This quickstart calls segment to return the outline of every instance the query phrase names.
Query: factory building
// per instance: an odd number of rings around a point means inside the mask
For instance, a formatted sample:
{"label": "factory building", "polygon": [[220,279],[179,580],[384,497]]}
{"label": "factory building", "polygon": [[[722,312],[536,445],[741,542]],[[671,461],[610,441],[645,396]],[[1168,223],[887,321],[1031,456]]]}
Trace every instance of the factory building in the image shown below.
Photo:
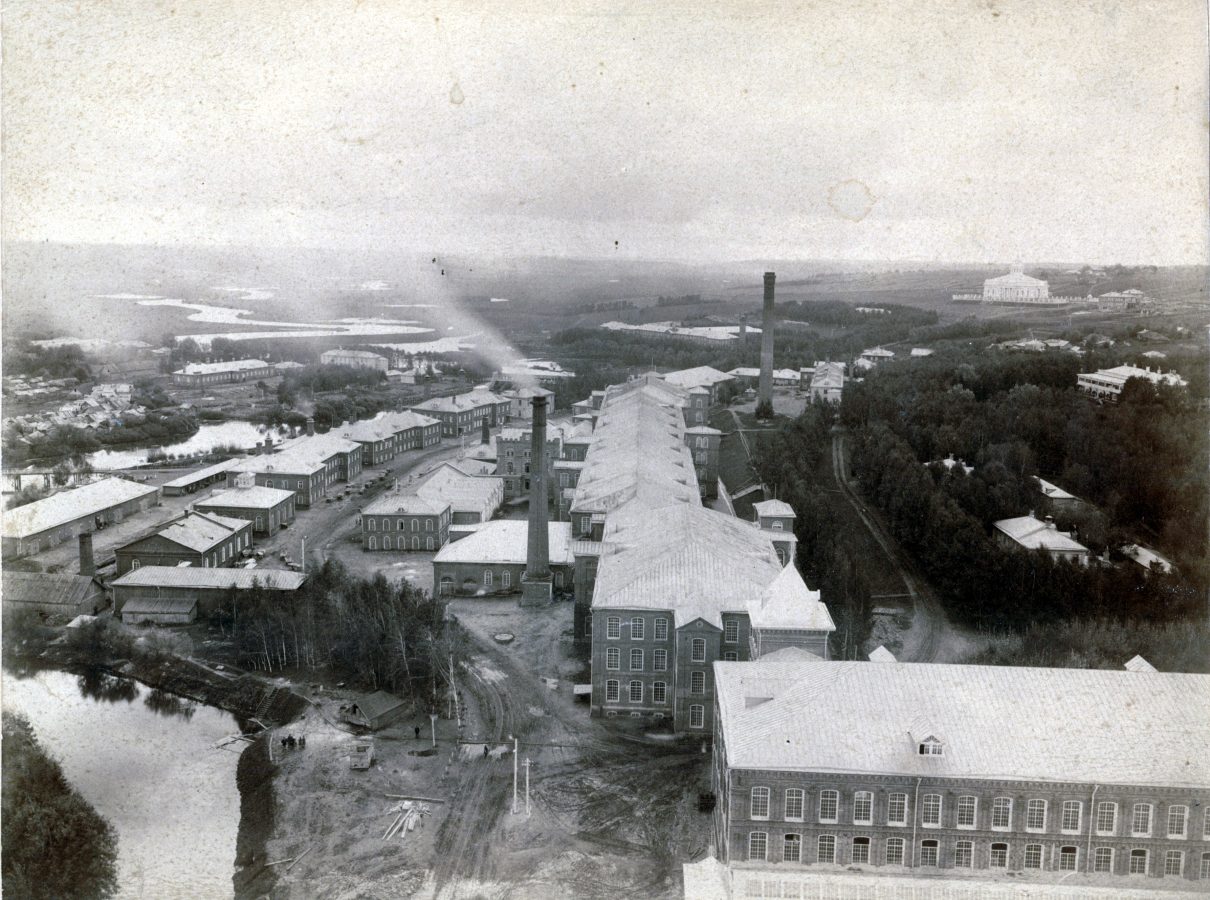
{"label": "factory building", "polygon": [[144,566],[191,566],[199,568],[231,567],[252,544],[252,523],[245,520],[210,514],[187,512],[184,517],[169,524],[156,532],[115,549],[117,575],[121,575]]}
{"label": "factory building", "polygon": [[59,492],[49,497],[6,511],[3,516],[2,546],[4,558],[30,556],[66,541],[74,540],[80,533],[91,532],[110,523],[121,522],[130,516],[159,505],[159,488],[119,478],[106,478],[89,484]]}
{"label": "factory building", "polygon": [[238,383],[272,377],[278,374],[272,365],[258,359],[244,359],[234,361],[211,363],[192,363],[172,373],[172,383],[177,386],[195,388],[228,383]]}

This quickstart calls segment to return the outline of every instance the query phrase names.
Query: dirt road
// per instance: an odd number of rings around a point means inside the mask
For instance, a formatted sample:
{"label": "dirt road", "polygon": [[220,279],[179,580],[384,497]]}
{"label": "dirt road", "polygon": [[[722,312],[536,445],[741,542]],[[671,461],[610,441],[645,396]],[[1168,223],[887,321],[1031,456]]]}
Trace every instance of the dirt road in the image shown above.
{"label": "dirt road", "polygon": [[849,480],[845,452],[845,435],[838,431],[833,434],[832,455],[834,477],[842,493],[888,560],[898,572],[906,593],[910,597],[914,611],[912,626],[903,636],[903,644],[897,656],[900,661],[925,662],[939,661],[947,644],[956,642],[956,636],[932,590],[917,572],[895,540],[888,534],[877,516],[868,509],[857,495]]}

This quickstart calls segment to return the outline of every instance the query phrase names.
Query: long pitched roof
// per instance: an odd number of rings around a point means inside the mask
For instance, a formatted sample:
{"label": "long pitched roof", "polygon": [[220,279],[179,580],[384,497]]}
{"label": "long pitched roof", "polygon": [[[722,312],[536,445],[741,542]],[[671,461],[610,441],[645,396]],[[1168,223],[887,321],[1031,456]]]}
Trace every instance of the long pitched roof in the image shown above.
{"label": "long pitched roof", "polygon": [[231,361],[212,363],[189,363],[180,370],[176,370],[173,374],[195,375],[245,371],[265,368],[269,368],[269,364],[259,359],[244,359]]}
{"label": "long pitched roof", "polygon": [[994,523],[994,527],[1020,545],[1029,549],[1042,549],[1050,551],[1076,552],[1089,553],[1088,548],[1071,538],[1069,534],[1059,531],[1053,524],[1039,520],[1032,515],[1001,520]]}
{"label": "long pitched roof", "polygon": [[709,386],[726,381],[734,380],[734,375],[721,371],[709,366],[700,366],[692,368],[665,373],[663,377],[666,382],[686,389],[701,386]]}
{"label": "long pitched roof", "polygon": [[270,590],[295,590],[301,587],[307,578],[303,573],[284,570],[259,568],[244,568],[143,566],[125,574],[111,583],[116,587],[149,587],[247,590],[255,584]]}
{"label": "long pitched roof", "polygon": [[503,479],[493,476],[479,476],[466,474],[450,463],[443,463],[413,490],[419,496],[434,502],[448,502],[455,512],[483,512],[494,502],[498,503],[503,497]]}
{"label": "long pitched roof", "polygon": [[[250,521],[209,513],[194,513],[168,525],[155,534],[196,552],[206,552],[239,531],[250,527]],[[147,538],[141,538],[125,546],[138,543]]]}
{"label": "long pitched roof", "polygon": [[103,593],[104,589],[93,577],[66,573],[39,573],[5,570],[3,574],[3,599],[5,603],[52,605],[74,608],[93,596]]}
{"label": "long pitched roof", "polygon": [[[1210,679],[1209,675],[962,665],[776,660],[714,664],[727,763],[734,768],[800,771],[1210,788]],[[916,744],[923,723],[942,737],[943,755],[920,756]]]}
{"label": "long pitched roof", "polygon": [[295,491],[261,486],[252,486],[218,492],[196,502],[195,507],[214,506],[243,509],[270,509],[294,496]]}
{"label": "long pitched roof", "polygon": [[645,608],[673,610],[677,628],[699,618],[721,629],[723,612],[748,613],[750,601],[756,600],[758,612],[767,612],[767,627],[831,630],[831,620],[815,592],[795,590],[793,582],[778,581],[784,570],[767,533],[736,517],[698,506],[676,503],[655,510],[632,503],[610,515],[605,528],[592,602],[593,608]]}
{"label": "long pitched roof", "polygon": [[[434,557],[433,563],[526,564],[528,544],[528,521],[501,519],[482,524],[470,535],[454,542],[446,544]],[[574,561],[571,551],[571,527],[569,522],[548,522],[549,562],[554,565],[571,565]]]}
{"label": "long pitched roof", "polygon": [[108,478],[58,493],[51,496],[1,513],[4,537],[22,538],[60,527],[83,517],[93,515],[117,505],[158,493],[158,488],[119,478]]}

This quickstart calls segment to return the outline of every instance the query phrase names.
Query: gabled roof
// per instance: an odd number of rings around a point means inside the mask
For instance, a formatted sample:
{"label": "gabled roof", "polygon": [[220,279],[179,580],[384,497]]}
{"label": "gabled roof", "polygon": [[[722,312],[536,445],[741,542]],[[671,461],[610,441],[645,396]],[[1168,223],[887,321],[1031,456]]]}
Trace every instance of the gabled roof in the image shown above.
{"label": "gabled roof", "polygon": [[412,429],[440,425],[440,421],[409,410],[398,412],[387,412],[381,413],[374,419],[370,421],[388,429],[395,433]]}
{"label": "gabled roof", "polygon": [[1039,477],[1034,477],[1042,494],[1049,499],[1054,500],[1074,500],[1078,499],[1073,495],[1054,484]]}
{"label": "gabled roof", "polygon": [[488,507],[502,499],[504,481],[500,477],[468,475],[449,463],[443,463],[413,490],[415,494],[436,503],[449,503],[454,512],[482,512],[490,514]]}
{"label": "gabled roof", "polygon": [[259,359],[244,359],[234,361],[211,363],[192,363],[185,365],[181,370],[176,370],[173,374],[195,375],[245,371],[265,368],[269,368],[269,364]]}
{"label": "gabled roof", "polygon": [[1054,524],[1041,521],[1031,515],[1001,520],[994,523],[994,527],[1023,547],[1030,549],[1042,549],[1050,551],[1089,553],[1088,548],[1071,538],[1069,534],[1058,530]]}
{"label": "gabled roof", "polygon": [[196,607],[198,602],[196,597],[180,598],[145,597],[136,597],[128,600],[124,603],[120,612],[123,616],[129,614],[152,615],[178,615],[191,613]]}
{"label": "gabled roof", "polygon": [[193,551],[200,553],[206,553],[239,531],[250,528],[251,524],[248,520],[234,518],[208,513],[197,512],[171,523],[151,536],[141,538],[124,545],[121,549],[132,547],[153,537],[160,537]]}
{"label": "gabled roof", "polygon": [[[1210,788],[1210,688],[1209,675],[938,664],[841,662],[758,661],[714,664],[720,717],[729,768],[941,777]],[[944,735],[945,753],[939,756],[919,756],[912,737],[913,728]],[[768,702],[746,709],[746,697],[772,697]]]}
{"label": "gabled roof", "polygon": [[381,691],[377,691],[371,694],[361,696],[354,702],[358,709],[367,719],[375,719],[404,705],[405,701],[391,694]]}
{"label": "gabled roof", "polygon": [[790,562],[758,597],[748,601],[747,609],[752,627],[761,630],[798,629],[833,631],[835,627],[827,608],[820,600],[820,593],[809,589],[794,564]]}
{"label": "gabled roof", "polygon": [[0,518],[3,522],[3,533],[5,537],[22,538],[60,527],[83,517],[93,515],[120,504],[158,494],[158,488],[119,478],[108,478],[59,492],[49,497],[3,512]]}
{"label": "gabled roof", "polygon": [[448,509],[450,505],[448,501],[439,501],[411,494],[392,494],[383,495],[362,510],[362,515],[439,515]]}
{"label": "gabled roof", "polygon": [[663,378],[667,383],[687,389],[699,387],[709,387],[721,382],[733,380],[735,376],[708,366],[699,366],[691,368],[664,373]]}
{"label": "gabled roof", "polygon": [[763,517],[792,517],[796,515],[793,507],[789,504],[783,501],[774,499],[753,503],[753,509],[757,515]]}
{"label": "gabled roof", "polygon": [[196,482],[233,469],[237,465],[237,460],[226,460],[226,461],[211,465],[163,483],[162,488],[184,488]]}
{"label": "gabled roof", "polygon": [[3,599],[4,603],[51,605],[74,608],[84,603],[94,596],[104,593],[104,587],[93,577],[66,573],[32,573],[5,569],[3,573]]}

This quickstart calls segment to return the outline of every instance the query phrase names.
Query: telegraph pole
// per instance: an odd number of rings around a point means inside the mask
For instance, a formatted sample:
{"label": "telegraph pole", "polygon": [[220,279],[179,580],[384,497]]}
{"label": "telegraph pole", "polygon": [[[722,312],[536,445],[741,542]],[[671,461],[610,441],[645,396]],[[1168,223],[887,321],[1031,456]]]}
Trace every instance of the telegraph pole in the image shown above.
{"label": "telegraph pole", "polygon": [[514,780],[513,789],[512,814],[516,815],[518,811],[517,807],[518,799],[518,758],[519,740],[514,736]]}
{"label": "telegraph pole", "polygon": [[526,774],[525,785],[525,801],[526,815],[530,816],[530,772],[531,760],[527,757],[524,764]]}

